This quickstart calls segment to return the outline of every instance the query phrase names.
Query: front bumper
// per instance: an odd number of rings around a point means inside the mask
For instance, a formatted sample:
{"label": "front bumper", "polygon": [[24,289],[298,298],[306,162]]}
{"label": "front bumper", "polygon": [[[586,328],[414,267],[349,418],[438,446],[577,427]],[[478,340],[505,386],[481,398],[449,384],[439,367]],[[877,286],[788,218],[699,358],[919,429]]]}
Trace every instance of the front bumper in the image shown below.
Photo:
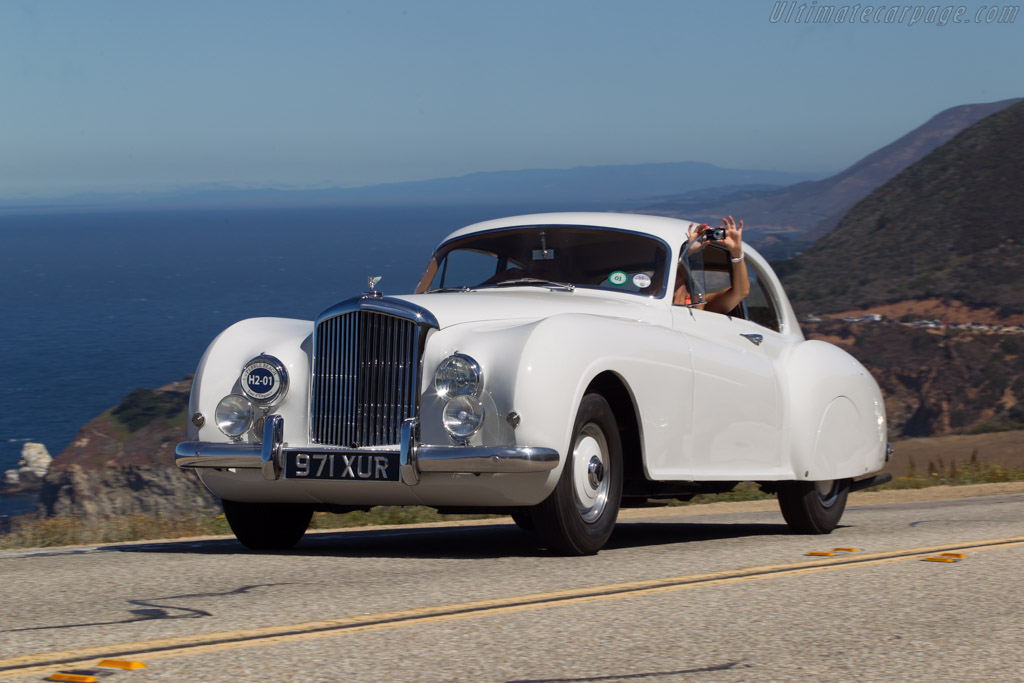
{"label": "front bumper", "polygon": [[[414,417],[402,424],[399,456],[401,481],[410,486],[419,484],[421,472],[462,473],[528,473],[548,471],[557,467],[559,455],[555,449],[524,446],[447,446],[419,444],[417,440],[418,422]],[[262,444],[218,443],[192,441],[179,443],[175,450],[175,463],[181,469],[225,468],[260,469],[265,480],[275,480],[281,477],[284,452],[352,454],[385,453],[389,451],[350,449],[326,446],[304,447],[290,447],[283,443],[283,417],[274,414],[266,419]]]}

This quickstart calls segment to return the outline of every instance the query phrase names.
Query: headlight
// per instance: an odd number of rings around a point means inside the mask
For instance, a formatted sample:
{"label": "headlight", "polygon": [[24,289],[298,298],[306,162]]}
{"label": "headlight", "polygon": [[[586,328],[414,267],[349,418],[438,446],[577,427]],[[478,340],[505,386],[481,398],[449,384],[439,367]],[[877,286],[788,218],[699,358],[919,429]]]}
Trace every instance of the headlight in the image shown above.
{"label": "headlight", "polygon": [[444,408],[442,416],[444,428],[451,436],[461,440],[467,439],[478,431],[482,424],[484,416],[483,405],[476,397],[468,395],[458,395],[448,402]]}
{"label": "headlight", "polygon": [[436,369],[434,377],[434,385],[437,395],[441,398],[464,395],[479,395],[482,381],[482,375],[479,364],[472,358],[466,355],[457,353],[445,359]]}
{"label": "headlight", "polygon": [[273,356],[263,354],[248,361],[243,368],[239,381],[243,393],[250,399],[261,405],[273,405],[283,400],[288,388],[288,376],[283,363]]}
{"label": "headlight", "polygon": [[243,396],[232,394],[225,397],[218,403],[215,413],[215,417],[218,428],[226,435],[234,439],[241,437],[252,425],[254,413],[252,404]]}

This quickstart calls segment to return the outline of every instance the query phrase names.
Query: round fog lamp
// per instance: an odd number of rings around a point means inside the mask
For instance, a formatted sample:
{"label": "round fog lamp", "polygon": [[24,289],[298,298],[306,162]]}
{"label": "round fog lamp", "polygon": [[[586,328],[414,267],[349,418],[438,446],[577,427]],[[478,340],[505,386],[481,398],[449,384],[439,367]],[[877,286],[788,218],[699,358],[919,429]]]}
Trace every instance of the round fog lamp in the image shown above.
{"label": "round fog lamp", "polygon": [[483,406],[479,400],[473,396],[460,394],[447,403],[443,411],[443,424],[446,431],[455,438],[464,440],[476,433],[481,427],[484,415]]}
{"label": "round fog lamp", "polygon": [[442,361],[435,372],[434,385],[436,393],[442,398],[460,395],[475,395],[479,392],[481,380],[481,373],[479,364],[472,358],[463,354],[455,354]]}
{"label": "round fog lamp", "polygon": [[243,396],[232,394],[223,398],[216,407],[215,417],[218,428],[227,436],[233,438],[240,438],[252,425],[254,413],[252,404]]}

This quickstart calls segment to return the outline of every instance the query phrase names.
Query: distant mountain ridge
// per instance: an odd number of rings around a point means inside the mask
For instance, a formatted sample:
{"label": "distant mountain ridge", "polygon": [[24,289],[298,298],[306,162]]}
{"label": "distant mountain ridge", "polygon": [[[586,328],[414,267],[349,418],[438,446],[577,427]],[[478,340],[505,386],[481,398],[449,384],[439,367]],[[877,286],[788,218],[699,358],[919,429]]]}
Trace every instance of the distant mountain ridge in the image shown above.
{"label": "distant mountain ridge", "polygon": [[972,308],[996,308],[1004,315],[1024,314],[1024,227],[1024,165],[1019,156],[1024,149],[1024,102],[1019,102],[976,123],[901,173],[857,204],[836,228],[795,259],[778,264],[777,269],[798,311],[827,313],[910,300],[934,299],[962,302]]}
{"label": "distant mountain ridge", "polygon": [[[802,183],[783,189],[755,192],[745,191],[731,194],[709,203],[684,196],[646,206],[642,212],[678,216],[698,220],[716,221],[725,214],[744,218],[746,228],[757,232],[758,237],[773,233],[787,236],[795,241],[792,252],[801,249],[832,230],[855,203],[896,175],[975,123],[1020,101],[1013,99],[990,103],[962,105],[945,110],[914,130],[867,156],[845,170],[826,179]],[[754,246],[769,247],[773,244],[761,245],[755,237]]]}
{"label": "distant mountain ridge", "polygon": [[816,174],[766,170],[730,169],[703,162],[679,162],[626,165],[589,166],[564,169],[534,169],[472,173],[464,176],[344,188],[302,189],[203,187],[164,193],[116,194],[87,193],[50,201],[26,200],[0,202],[0,209],[56,207],[79,207],[114,204],[134,207],[169,206],[244,208],[306,206],[344,206],[523,205],[544,208],[618,209],[627,206],[641,206],[664,196],[732,186],[742,188],[753,186],[761,189],[786,186],[814,178]]}

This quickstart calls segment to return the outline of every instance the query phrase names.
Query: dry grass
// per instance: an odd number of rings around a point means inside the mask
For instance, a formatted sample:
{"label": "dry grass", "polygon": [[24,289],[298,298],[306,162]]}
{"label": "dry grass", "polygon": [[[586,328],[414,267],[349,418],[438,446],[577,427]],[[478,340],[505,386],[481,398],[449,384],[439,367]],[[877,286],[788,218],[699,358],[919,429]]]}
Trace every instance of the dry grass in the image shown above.
{"label": "dry grass", "polygon": [[211,513],[186,519],[144,514],[125,515],[109,518],[53,517],[39,518],[33,515],[23,515],[12,518],[0,538],[0,549],[46,547],[106,543],[115,543],[149,539],[211,535],[231,533],[224,518]]}
{"label": "dry grass", "polygon": [[948,472],[951,463],[970,463],[973,459],[993,468],[997,465],[1006,470],[1024,470],[1024,430],[908,439],[894,442],[894,457],[885,470],[897,477],[912,477],[928,476],[933,472]]}
{"label": "dry grass", "polygon": [[[218,510],[207,510],[188,518],[136,514],[105,518],[85,518],[76,516],[39,518],[34,515],[22,515],[11,518],[0,531],[0,549],[28,548],[117,543],[154,539],[168,539],[214,535],[230,535],[231,531],[223,514]],[[358,511],[344,514],[316,513],[310,525],[310,529],[334,529],[366,526],[412,524],[493,517],[495,515],[442,515],[432,508],[417,507],[378,506],[367,512]]]}

